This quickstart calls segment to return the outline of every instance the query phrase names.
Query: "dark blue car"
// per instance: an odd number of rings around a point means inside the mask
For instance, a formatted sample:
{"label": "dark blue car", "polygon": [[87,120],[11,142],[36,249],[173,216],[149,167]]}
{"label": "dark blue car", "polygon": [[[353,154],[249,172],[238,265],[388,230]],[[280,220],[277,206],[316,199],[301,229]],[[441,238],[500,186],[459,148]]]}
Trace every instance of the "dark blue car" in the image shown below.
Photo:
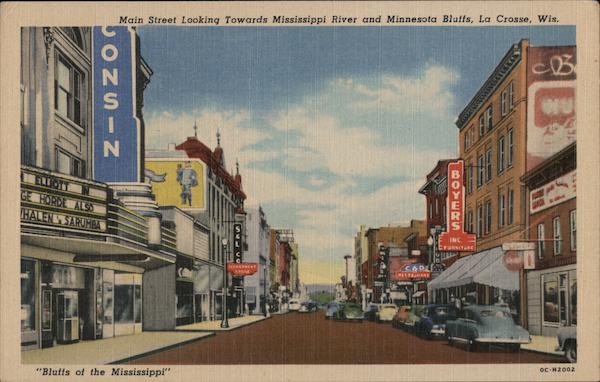
{"label": "dark blue car", "polygon": [[432,304],[424,307],[421,317],[415,324],[414,330],[417,336],[421,336],[427,338],[431,338],[435,336],[445,336],[446,321],[451,320],[455,320],[457,316],[457,312],[455,307],[451,305],[441,304]]}

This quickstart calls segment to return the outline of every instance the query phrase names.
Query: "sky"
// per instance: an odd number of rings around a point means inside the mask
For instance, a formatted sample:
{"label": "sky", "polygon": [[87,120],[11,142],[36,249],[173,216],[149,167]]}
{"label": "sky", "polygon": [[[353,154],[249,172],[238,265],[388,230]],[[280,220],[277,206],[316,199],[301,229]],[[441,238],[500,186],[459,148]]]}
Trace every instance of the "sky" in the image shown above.
{"label": "sky", "polygon": [[147,149],[166,149],[168,143],[180,143],[193,134],[194,121],[198,126],[198,138],[212,148],[216,147],[216,131],[220,131],[227,169],[233,172],[238,159],[248,205],[262,205],[271,228],[293,228],[300,255],[300,280],[307,284],[338,282],[345,270],[343,256],[353,252],[353,239],[361,223],[371,227],[403,224],[413,219],[425,219],[425,198],[417,192],[438,160],[456,157],[458,150],[458,130],[453,122],[514,42],[527,37],[533,46],[575,45],[575,28],[569,26],[490,27],[163,27],[139,26],[142,55],[154,73],[144,95],[144,110]]}

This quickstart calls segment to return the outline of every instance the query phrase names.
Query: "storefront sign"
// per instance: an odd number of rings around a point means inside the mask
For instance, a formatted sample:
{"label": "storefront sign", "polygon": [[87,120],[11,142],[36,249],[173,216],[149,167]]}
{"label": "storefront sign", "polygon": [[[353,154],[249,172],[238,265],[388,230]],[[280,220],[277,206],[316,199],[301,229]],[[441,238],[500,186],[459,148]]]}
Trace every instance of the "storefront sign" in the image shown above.
{"label": "storefront sign", "polygon": [[242,224],[240,223],[235,223],[233,226],[234,231],[233,250],[233,259],[235,263],[242,263]]}
{"label": "storefront sign", "polygon": [[257,272],[258,268],[258,263],[233,263],[229,262],[231,263],[227,263],[227,271],[235,276],[245,276],[252,275]]}
{"label": "storefront sign", "polygon": [[576,171],[572,171],[530,192],[530,213],[533,214],[541,211],[576,197]]}
{"label": "storefront sign", "polygon": [[521,251],[506,251],[504,255],[503,260],[505,266],[509,271],[516,272],[523,268],[523,256]]}
{"label": "storefront sign", "polygon": [[572,46],[562,46],[558,47],[530,47],[529,52],[527,74],[528,83],[527,124],[527,170],[534,168],[544,160],[576,140],[575,88],[576,84],[576,48]]}
{"label": "storefront sign", "polygon": [[107,189],[101,185],[46,171],[25,167],[21,167],[21,190],[20,194],[21,204],[21,223],[33,223],[33,224],[100,232],[106,231],[107,200]]}
{"label": "storefront sign", "polygon": [[447,232],[442,232],[438,238],[438,247],[439,251],[476,251],[476,235],[465,233],[463,228],[464,214],[464,187],[463,183],[464,165],[462,160],[448,163],[448,186],[447,209]]}
{"label": "storefront sign", "polygon": [[535,243],[531,242],[511,242],[507,243],[503,243],[502,246],[502,250],[507,251],[517,251],[534,250],[535,248]]}
{"label": "storefront sign", "polygon": [[93,87],[94,109],[94,179],[104,182],[137,182],[142,181],[140,172],[141,160],[140,122],[136,115],[136,68],[136,33],[131,27],[121,26],[112,27],[93,27]]}
{"label": "storefront sign", "polygon": [[431,273],[424,264],[416,263],[413,264],[409,264],[404,266],[400,271],[395,273],[395,279],[403,279],[424,278],[431,278]]}
{"label": "storefront sign", "polygon": [[379,264],[378,280],[383,280],[386,278],[388,269],[388,251],[385,246],[384,247],[381,243],[379,246],[379,257],[378,266]]}

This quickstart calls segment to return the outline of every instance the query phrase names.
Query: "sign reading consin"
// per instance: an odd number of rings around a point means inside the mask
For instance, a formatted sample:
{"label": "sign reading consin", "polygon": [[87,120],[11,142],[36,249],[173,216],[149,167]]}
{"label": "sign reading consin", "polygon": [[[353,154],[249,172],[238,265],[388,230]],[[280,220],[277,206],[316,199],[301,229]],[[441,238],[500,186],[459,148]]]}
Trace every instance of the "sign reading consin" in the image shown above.
{"label": "sign reading consin", "polygon": [[106,232],[107,204],[107,191],[105,187],[89,182],[25,167],[21,167],[21,222],[25,224],[31,224],[90,231],[101,232]]}

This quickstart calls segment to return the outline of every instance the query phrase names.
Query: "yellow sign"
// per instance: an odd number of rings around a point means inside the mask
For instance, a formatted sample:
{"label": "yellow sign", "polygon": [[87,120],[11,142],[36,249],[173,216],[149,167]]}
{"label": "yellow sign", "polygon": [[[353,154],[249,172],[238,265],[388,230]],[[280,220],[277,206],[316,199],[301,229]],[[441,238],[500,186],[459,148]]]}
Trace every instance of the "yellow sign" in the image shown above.
{"label": "yellow sign", "polygon": [[204,210],[206,207],[206,191],[205,164],[199,160],[195,159],[168,158],[160,159],[146,158],[146,179],[150,181],[152,185],[152,191],[159,206],[174,206],[184,210]]}

